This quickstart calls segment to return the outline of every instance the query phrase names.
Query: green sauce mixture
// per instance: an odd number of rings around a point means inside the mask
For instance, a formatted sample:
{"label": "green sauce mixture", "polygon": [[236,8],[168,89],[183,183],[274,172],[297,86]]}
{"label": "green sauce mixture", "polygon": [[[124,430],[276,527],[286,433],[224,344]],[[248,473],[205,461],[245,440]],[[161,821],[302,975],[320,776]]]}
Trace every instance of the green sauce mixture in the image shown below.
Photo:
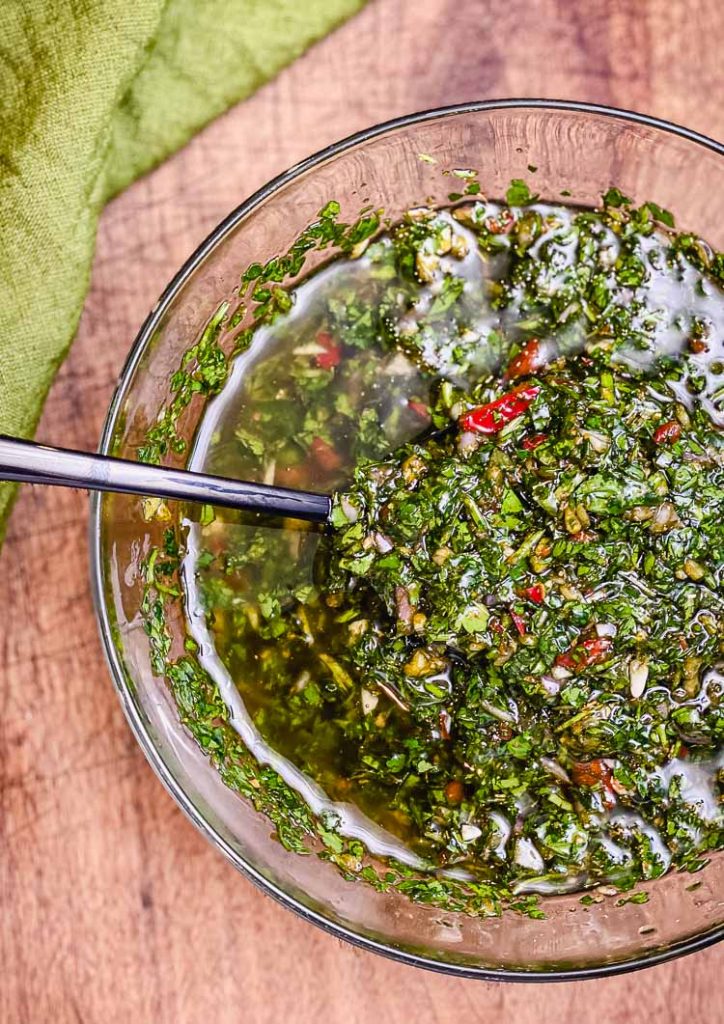
{"label": "green sauce mixture", "polygon": [[482,885],[492,910],[520,895],[569,891],[607,882],[623,891],[676,865],[696,871],[723,842],[724,722],[724,261],[694,236],[675,234],[670,214],[651,203],[638,208],[613,188],[598,211],[538,203],[522,182],[513,182],[505,204],[486,202],[469,181],[468,199],[444,212],[420,208],[382,233],[353,226],[346,252],[293,291],[267,289],[256,301],[275,302],[274,314],[260,318],[200,428],[191,463],[195,468],[335,493],[331,531],[273,526],[211,510],[190,530],[183,571],[192,650],[202,650],[205,669],[233,684],[237,701],[223,728],[244,717],[275,769],[299,793],[302,775],[323,807],[324,841],[333,855],[343,851],[336,833],[369,837],[367,844],[423,871]]}

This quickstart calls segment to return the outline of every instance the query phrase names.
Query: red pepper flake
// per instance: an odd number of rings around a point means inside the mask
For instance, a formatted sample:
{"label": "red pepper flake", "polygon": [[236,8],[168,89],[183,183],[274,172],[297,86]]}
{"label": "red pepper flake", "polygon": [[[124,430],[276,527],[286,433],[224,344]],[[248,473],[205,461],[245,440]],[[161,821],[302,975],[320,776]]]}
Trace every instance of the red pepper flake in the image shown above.
{"label": "red pepper flake", "polygon": [[440,733],[441,738],[445,741],[449,740],[451,736],[450,728],[452,721],[450,714],[447,710],[444,709],[439,712],[438,720]]}
{"label": "red pepper flake", "polygon": [[681,425],[675,420],[671,420],[659,426],[653,433],[653,439],[656,444],[674,443],[679,440],[681,433]]}
{"label": "red pepper flake", "polygon": [[430,411],[428,406],[424,402],[413,400],[408,400],[407,404],[411,411],[415,413],[420,418],[426,421],[430,419]]}
{"label": "red pepper flake", "polygon": [[536,604],[540,604],[544,601],[545,593],[543,586],[538,584],[525,588],[520,591],[521,596],[526,598]]}
{"label": "red pepper flake", "polygon": [[522,616],[511,610],[510,615],[514,625],[518,633],[521,637],[525,636],[527,632],[525,620]]}
{"label": "red pepper flake", "polygon": [[497,218],[489,217],[485,220],[484,225],[487,230],[493,234],[507,234],[511,229],[515,222],[515,217],[509,209],[503,209],[500,213]]}
{"label": "red pepper flake", "polygon": [[599,758],[584,762],[577,762],[572,765],[570,773],[573,781],[578,785],[592,787],[601,784],[610,785],[613,777],[613,770],[603,759]]}
{"label": "red pepper flake", "polygon": [[316,336],[316,342],[325,350],[317,354],[315,358],[317,366],[324,369],[331,369],[337,366],[341,362],[342,356],[342,349],[340,344],[336,342],[330,333],[325,331],[319,331]]}
{"label": "red pepper flake", "polygon": [[693,337],[689,339],[689,349],[695,354],[701,354],[709,351],[709,347],[702,338]]}
{"label": "red pepper flake", "polygon": [[342,463],[341,457],[334,447],[322,438],[315,436],[310,446],[310,453],[315,462],[325,471],[330,473],[337,470],[341,467]]}
{"label": "red pepper flake", "polygon": [[577,672],[584,668],[603,662],[607,660],[613,648],[613,640],[609,637],[590,637],[573,646],[566,652],[558,655],[555,660],[555,664],[571,671]]}
{"label": "red pepper flake", "polygon": [[456,779],[451,779],[446,785],[443,790],[446,801],[452,805],[457,805],[461,803],[464,797],[464,788],[462,782]]}
{"label": "red pepper flake", "polygon": [[594,788],[601,787],[604,795],[604,804],[609,808],[613,807],[617,801],[614,789],[614,773],[610,765],[604,760],[599,758],[584,762],[573,763],[570,773],[574,784]]}
{"label": "red pepper flake", "polygon": [[523,450],[532,451],[544,443],[548,439],[548,435],[542,433],[526,438],[522,443]]}
{"label": "red pepper flake", "polygon": [[518,388],[485,405],[471,409],[460,418],[459,425],[462,430],[487,435],[498,433],[505,425],[523,415],[540,391],[539,387],[535,385]]}
{"label": "red pepper flake", "polygon": [[505,373],[505,377],[510,380],[531,374],[541,367],[545,361],[542,354],[540,340],[532,337],[526,344],[520,352],[510,362]]}

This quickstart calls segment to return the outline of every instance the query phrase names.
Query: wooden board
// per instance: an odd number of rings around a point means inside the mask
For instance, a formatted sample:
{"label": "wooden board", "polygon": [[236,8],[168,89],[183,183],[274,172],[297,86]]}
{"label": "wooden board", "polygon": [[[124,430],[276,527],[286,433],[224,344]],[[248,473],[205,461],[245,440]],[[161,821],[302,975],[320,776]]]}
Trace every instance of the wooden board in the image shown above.
{"label": "wooden board", "polygon": [[[306,925],[245,882],[191,827],[154,777],[126,725],[103,663],[90,601],[86,549],[87,498],[83,494],[25,490],[17,504],[0,562],[0,858],[0,1024],[148,1022],[172,1024],[187,1022],[403,1022],[494,1021],[522,1024],[613,1024],[645,1018],[666,1024],[696,1024],[719,1017],[724,985],[722,950],[716,949],[659,968],[613,980],[562,986],[498,986],[439,977],[362,953]],[[338,137],[392,116],[457,101],[516,95],[574,98],[640,109],[724,138],[721,61],[724,25],[720,0],[422,0],[378,0],[251,99],[216,122],[173,159],[117,199],[103,215],[90,292],[79,335],[52,393],[39,435],[44,439],[93,449],[123,359],[144,315],[179,264],[225,213],[278,171]]]}

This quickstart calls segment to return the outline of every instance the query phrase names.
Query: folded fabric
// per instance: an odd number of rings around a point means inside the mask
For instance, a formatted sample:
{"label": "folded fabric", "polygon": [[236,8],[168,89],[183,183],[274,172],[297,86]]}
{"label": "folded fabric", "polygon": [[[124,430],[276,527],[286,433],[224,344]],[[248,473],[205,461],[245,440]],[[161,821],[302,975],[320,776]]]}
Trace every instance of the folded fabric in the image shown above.
{"label": "folded fabric", "polygon": [[[72,340],[87,289],[98,214],[108,199],[181,145],[205,123],[261,85],[321,36],[363,5],[364,0],[2,0],[0,7],[0,433],[32,436],[52,379]],[[0,538],[13,493],[9,486],[0,484]]]}

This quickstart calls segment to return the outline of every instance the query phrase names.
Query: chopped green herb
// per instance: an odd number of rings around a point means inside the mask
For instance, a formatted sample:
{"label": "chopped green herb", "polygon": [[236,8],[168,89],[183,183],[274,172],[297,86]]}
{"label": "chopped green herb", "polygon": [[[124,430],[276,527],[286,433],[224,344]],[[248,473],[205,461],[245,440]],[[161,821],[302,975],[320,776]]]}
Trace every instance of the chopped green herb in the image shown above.
{"label": "chopped green herb", "polygon": [[[416,867],[368,858],[359,841],[347,838],[334,815],[315,816],[281,776],[256,762],[229,724],[229,711],[198,661],[193,620],[182,657],[174,661],[166,619],[184,598],[178,572],[186,544],[180,527],[163,527],[163,543],[143,561],[143,615],[154,671],[167,677],[184,722],[228,783],[269,816],[285,846],[332,860],[346,876],[431,906],[483,915],[511,910],[540,918],[539,894],[599,886],[580,900],[587,907],[679,866],[694,873],[723,845],[721,749],[724,738],[724,392],[719,381],[724,333],[724,259],[691,235],[674,235],[672,214],[651,202],[638,206],[614,187],[595,211],[542,203],[516,178],[502,203],[485,200],[475,171],[450,172],[466,184],[453,211],[419,208],[383,231],[380,210],[343,224],[339,204],[330,201],[284,255],[246,269],[236,310],[221,306],[172,379],[173,396],[138,455],[150,462],[184,450],[179,422],[195,394],[207,399],[227,384],[229,361],[265,331],[265,343],[200,457],[208,470],[335,492],[330,532],[270,527],[204,505],[198,519],[203,541],[192,567],[213,639],[262,738],[314,779],[331,800],[358,807],[418,859]],[[296,280],[313,249],[342,255],[300,285]],[[636,890],[614,903],[644,903],[648,893]]]}

